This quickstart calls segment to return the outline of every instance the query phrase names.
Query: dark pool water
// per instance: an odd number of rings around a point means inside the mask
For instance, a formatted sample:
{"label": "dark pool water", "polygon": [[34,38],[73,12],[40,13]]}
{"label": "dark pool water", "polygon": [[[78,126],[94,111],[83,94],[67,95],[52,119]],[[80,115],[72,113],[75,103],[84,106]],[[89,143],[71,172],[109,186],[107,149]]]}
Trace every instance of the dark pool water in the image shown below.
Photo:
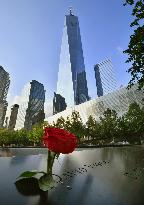
{"label": "dark pool water", "polygon": [[16,178],[20,175],[21,172],[28,170],[42,170],[46,171],[47,149],[30,149],[25,148],[21,149],[8,149],[2,150],[0,147],[0,205],[144,205],[144,146],[135,146],[133,147],[97,148],[95,149],[79,149],[68,155],[60,155],[59,159],[54,162],[53,173],[59,175],[62,179],[62,183],[58,183],[57,187],[48,192],[41,192],[37,191],[37,186],[33,186],[29,183],[26,188],[15,185]]}

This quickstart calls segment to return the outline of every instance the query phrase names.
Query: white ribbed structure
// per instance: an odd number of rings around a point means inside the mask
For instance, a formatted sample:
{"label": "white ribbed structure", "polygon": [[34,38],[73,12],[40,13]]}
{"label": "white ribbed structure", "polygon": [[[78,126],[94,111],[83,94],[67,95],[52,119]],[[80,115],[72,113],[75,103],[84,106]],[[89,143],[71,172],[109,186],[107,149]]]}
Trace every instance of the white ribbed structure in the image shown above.
{"label": "white ribbed structure", "polygon": [[86,123],[87,120],[90,115],[91,115],[98,121],[100,116],[102,116],[105,109],[109,108],[116,111],[117,112],[119,116],[121,116],[127,111],[130,104],[134,102],[138,103],[141,106],[143,106],[142,101],[143,97],[144,99],[144,94],[142,90],[141,91],[137,90],[137,85],[134,85],[130,90],[126,89],[125,87],[108,94],[101,97],[99,97],[93,100],[88,101],[82,104],[75,106],[72,108],[67,109],[64,111],[48,118],[46,119],[49,123],[56,122],[57,119],[62,116],[63,117],[66,119],[67,116],[71,115],[72,111],[74,110],[79,112],[81,117],[83,121],[83,123]]}

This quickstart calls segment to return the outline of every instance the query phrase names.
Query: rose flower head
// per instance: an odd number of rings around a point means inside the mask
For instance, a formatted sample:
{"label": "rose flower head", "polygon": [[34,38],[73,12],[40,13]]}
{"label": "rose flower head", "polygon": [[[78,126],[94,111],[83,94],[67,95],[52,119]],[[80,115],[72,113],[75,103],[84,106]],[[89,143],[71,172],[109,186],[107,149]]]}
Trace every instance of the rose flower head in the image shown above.
{"label": "rose flower head", "polygon": [[54,128],[46,127],[44,131],[43,142],[43,143],[49,150],[54,152],[57,153],[61,153],[65,154],[72,153],[77,146],[77,137],[73,134],[63,129],[59,128]]}

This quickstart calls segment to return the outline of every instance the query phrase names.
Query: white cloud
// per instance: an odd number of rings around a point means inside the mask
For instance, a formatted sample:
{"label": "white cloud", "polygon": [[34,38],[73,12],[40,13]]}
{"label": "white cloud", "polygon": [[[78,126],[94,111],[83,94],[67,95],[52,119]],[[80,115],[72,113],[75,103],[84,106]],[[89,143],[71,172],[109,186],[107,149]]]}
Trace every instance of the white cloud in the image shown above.
{"label": "white cloud", "polygon": [[49,118],[48,117],[53,115],[53,100],[46,100],[44,106],[45,115],[45,119]]}
{"label": "white cloud", "polygon": [[20,96],[16,95],[17,96],[14,96],[12,103],[12,105],[17,104],[21,103],[20,102]]}
{"label": "white cloud", "polygon": [[121,54],[123,54],[123,50],[125,50],[120,46],[119,46],[115,49]]}
{"label": "white cloud", "polygon": [[[6,117],[8,117],[8,122],[9,124],[9,120],[11,113],[11,109],[12,105],[17,104],[19,104],[20,100],[20,96],[15,95],[17,96],[13,96],[9,93],[8,92],[7,99],[8,105],[6,113]],[[5,123],[4,124],[5,126]]]}
{"label": "white cloud", "polygon": [[[13,96],[10,94],[8,94],[7,101],[8,101],[8,105],[6,115],[7,118],[8,116],[8,124],[9,122],[9,121],[11,113],[11,107],[15,104],[19,104],[20,106],[21,101],[24,101],[24,95],[23,98],[21,96],[15,95],[17,96]],[[50,116],[54,115],[53,114],[53,100],[47,100],[47,98],[44,105],[45,119],[46,119]],[[5,123],[4,124],[5,126]]]}

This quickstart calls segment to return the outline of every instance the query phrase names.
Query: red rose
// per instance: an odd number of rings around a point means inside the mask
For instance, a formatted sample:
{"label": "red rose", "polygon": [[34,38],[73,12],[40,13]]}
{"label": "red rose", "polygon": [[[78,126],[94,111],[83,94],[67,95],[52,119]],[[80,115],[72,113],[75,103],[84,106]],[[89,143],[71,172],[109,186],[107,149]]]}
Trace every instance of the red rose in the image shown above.
{"label": "red rose", "polygon": [[63,129],[57,128],[50,128],[46,127],[45,130],[44,136],[43,137],[43,141],[44,145],[46,145],[50,151],[52,151],[56,153],[60,153],[67,154],[73,152],[74,150],[77,146],[77,137],[73,134]]}

